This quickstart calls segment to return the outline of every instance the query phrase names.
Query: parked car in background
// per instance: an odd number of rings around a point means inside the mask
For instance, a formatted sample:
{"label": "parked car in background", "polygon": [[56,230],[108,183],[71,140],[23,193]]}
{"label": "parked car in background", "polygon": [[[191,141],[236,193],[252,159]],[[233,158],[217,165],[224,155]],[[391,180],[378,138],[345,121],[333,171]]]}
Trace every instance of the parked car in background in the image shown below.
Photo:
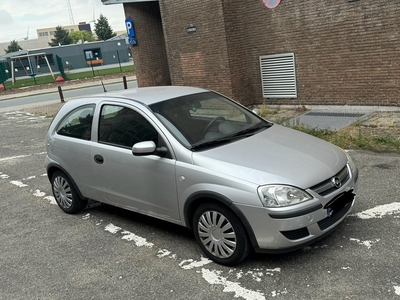
{"label": "parked car in background", "polygon": [[190,228],[204,253],[215,262],[226,265],[234,265],[246,258],[252,248],[259,252],[276,253],[294,250],[305,246],[328,234],[340,224],[352,208],[357,190],[358,171],[349,155],[336,146],[311,136],[267,121],[237,103],[218,93],[198,88],[169,86],[141,88],[83,98],[67,102],[60,110],[50,125],[46,138],[47,151],[46,168],[55,198],[61,209],[68,213],[77,213],[85,207],[89,198],[154,217]]}

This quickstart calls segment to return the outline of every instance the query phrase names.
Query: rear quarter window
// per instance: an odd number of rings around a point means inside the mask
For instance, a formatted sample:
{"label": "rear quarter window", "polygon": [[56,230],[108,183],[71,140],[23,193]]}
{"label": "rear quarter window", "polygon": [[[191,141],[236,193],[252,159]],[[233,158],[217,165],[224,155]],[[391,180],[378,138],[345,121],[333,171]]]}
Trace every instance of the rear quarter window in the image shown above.
{"label": "rear quarter window", "polygon": [[95,106],[93,105],[86,105],[88,106],[83,106],[76,109],[67,114],[67,115],[59,125],[56,130],[57,134],[70,137],[86,140],[91,140],[91,132],[93,119],[93,115]]}

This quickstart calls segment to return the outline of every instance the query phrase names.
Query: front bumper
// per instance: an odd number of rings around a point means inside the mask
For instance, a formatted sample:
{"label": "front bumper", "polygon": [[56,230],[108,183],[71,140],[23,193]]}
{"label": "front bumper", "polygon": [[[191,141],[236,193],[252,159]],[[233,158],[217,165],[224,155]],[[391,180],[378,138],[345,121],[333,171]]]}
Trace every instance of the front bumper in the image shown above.
{"label": "front bumper", "polygon": [[358,189],[358,171],[356,167],[348,165],[349,177],[344,185],[327,195],[322,196],[310,190],[306,190],[315,197],[313,200],[291,207],[274,209],[262,207],[256,207],[236,204],[237,208],[241,211],[248,222],[254,234],[256,242],[254,246],[256,252],[266,252],[270,253],[279,252],[287,252],[304,247],[324,237],[334,230],[346,217],[351,211],[355,201],[355,197]]}

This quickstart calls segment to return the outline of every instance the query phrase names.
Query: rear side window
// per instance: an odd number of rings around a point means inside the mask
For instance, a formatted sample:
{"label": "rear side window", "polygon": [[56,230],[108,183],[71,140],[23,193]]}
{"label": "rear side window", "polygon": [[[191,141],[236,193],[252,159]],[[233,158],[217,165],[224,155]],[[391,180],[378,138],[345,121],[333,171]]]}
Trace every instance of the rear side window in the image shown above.
{"label": "rear side window", "polygon": [[94,110],[95,106],[91,105],[89,106],[83,106],[69,113],[66,117],[60,124],[57,129],[57,134],[70,137],[86,140],[91,140],[91,133],[93,117]]}
{"label": "rear side window", "polygon": [[131,147],[138,142],[147,141],[153,141],[157,146],[158,142],[158,133],[154,127],[139,113],[131,109],[125,107],[112,105],[104,105],[101,110],[101,116],[99,126],[99,142],[125,147]]}

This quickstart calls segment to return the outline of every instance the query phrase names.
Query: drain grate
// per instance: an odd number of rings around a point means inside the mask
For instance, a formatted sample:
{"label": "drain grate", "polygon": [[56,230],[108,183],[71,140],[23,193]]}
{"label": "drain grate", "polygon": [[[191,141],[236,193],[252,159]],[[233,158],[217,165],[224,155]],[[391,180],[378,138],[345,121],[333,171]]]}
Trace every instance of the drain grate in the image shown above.
{"label": "drain grate", "polygon": [[308,112],[310,113],[306,113],[305,116],[313,116],[332,117],[338,117],[355,118],[359,118],[365,115],[362,113],[344,113],[326,112]]}

